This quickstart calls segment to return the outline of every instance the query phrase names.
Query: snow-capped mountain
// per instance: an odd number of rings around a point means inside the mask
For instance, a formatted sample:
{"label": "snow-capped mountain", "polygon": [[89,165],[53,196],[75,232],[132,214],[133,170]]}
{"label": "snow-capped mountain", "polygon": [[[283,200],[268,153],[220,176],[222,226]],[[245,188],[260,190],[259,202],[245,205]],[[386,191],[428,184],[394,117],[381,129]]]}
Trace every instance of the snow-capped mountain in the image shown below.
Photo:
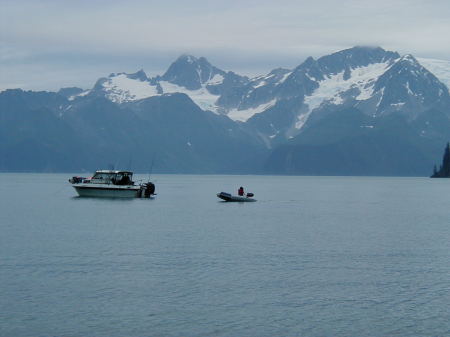
{"label": "snow-capped mountain", "polygon": [[435,76],[425,68],[411,55],[405,55],[398,60],[378,78],[374,86],[374,94],[378,93],[379,99],[375,110],[377,114],[385,114],[399,111],[407,115],[408,118],[415,119],[417,115],[426,110],[449,102],[449,93],[447,87]]}
{"label": "snow-capped mountain", "polygon": [[142,99],[166,94],[181,93],[187,94],[201,109],[212,111],[217,113],[223,109],[216,103],[222,94],[226,93],[227,89],[232,88],[238,83],[244,83],[248,81],[246,77],[237,75],[232,72],[226,72],[213,66],[203,57],[199,58],[189,55],[182,55],[172,64],[163,76],[157,76],[149,79],[143,70],[131,74],[121,73],[113,73],[106,78],[102,78],[98,80],[93,89],[72,96],[72,100],[80,96],[90,95],[103,96],[115,103],[119,104],[136,101]]}
{"label": "snow-capped mountain", "polygon": [[[424,148],[437,141],[444,142],[450,132],[450,98],[448,89],[438,78],[422,65],[411,55],[403,56],[377,48],[355,47],[317,60],[309,59],[294,71],[295,79],[288,78],[285,83],[292,82],[287,95],[293,96],[297,86],[297,104],[293,106],[291,111],[278,109],[277,114],[290,114],[291,118],[274,130],[269,131],[268,123],[274,124],[271,120],[262,118],[264,114],[277,115],[272,111],[263,112],[249,120],[260,133],[272,139],[271,143],[275,147],[267,166],[268,170],[313,174],[318,165],[317,161],[317,153],[325,153],[336,161],[331,163],[340,174],[351,171],[358,172],[359,168],[355,167],[354,160],[358,158],[357,163],[366,161],[365,168],[371,167],[374,171],[381,172],[379,157],[366,157],[367,152],[378,152],[382,157],[389,158],[390,165],[400,171],[409,169],[407,165],[408,156],[403,155],[408,152],[413,159],[423,155]],[[389,171],[384,163],[386,171],[382,174],[393,174],[394,170]],[[355,53],[359,55],[358,62],[353,62]],[[428,154],[436,150],[427,148]],[[283,99],[281,94],[278,105]],[[328,169],[325,165],[324,173]]]}
{"label": "snow-capped mountain", "polygon": [[396,112],[401,112],[407,114],[412,118],[420,112],[449,99],[448,90],[434,75],[418,63],[416,59],[410,55],[397,58],[395,54],[391,54],[370,63],[355,65],[329,73],[320,72],[318,79],[307,73],[308,77],[315,89],[304,96],[304,107],[298,116],[295,125],[295,129],[301,129],[305,124],[313,112],[318,112],[322,108],[332,105],[338,106],[355,107],[374,117]]}

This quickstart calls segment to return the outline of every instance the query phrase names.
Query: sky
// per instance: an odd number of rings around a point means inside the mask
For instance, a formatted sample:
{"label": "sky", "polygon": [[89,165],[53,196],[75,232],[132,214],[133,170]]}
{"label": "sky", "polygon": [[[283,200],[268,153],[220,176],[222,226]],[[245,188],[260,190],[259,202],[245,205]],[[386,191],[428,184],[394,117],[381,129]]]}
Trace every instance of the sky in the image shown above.
{"label": "sky", "polygon": [[62,87],[77,86],[87,89],[92,87],[98,78],[106,76],[113,72],[134,72],[143,68],[149,76],[161,75],[181,53],[205,57],[214,65],[226,71],[231,70],[243,75],[253,76],[264,74],[277,67],[292,68],[298,65],[308,56],[318,57],[357,45],[378,46],[404,54],[410,53],[414,56],[450,60],[450,0],[444,0],[308,0],[239,0],[189,0],[140,1],[94,0],[0,0],[0,89],[21,88],[28,90],[57,90]]}

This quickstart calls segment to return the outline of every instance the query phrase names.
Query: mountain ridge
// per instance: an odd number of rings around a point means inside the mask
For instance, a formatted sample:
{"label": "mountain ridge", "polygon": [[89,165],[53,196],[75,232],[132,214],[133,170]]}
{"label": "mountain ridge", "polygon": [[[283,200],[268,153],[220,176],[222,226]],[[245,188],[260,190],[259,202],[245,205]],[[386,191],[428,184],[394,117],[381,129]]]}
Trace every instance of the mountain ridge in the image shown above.
{"label": "mountain ridge", "polygon": [[[42,147],[41,152],[49,151],[65,165],[82,168],[77,162],[83,161],[93,167],[100,161],[112,160],[114,152],[107,147],[115,147],[123,161],[129,147],[134,149],[132,155],[138,157],[138,149],[147,156],[160,144],[162,171],[175,172],[243,172],[285,174],[344,174],[348,172],[355,174],[427,175],[426,166],[432,163],[450,133],[450,97],[448,87],[440,79],[446,77],[445,67],[433,60],[427,64],[439,70],[439,78],[430,71],[411,55],[403,55],[377,47],[357,46],[315,59],[310,57],[293,69],[276,68],[267,74],[250,78],[215,67],[205,58],[184,54],[172,63],[164,74],[149,78],[142,68],[134,73],[112,73],[107,77],[100,78],[91,89],[65,88],[56,93],[15,91],[0,92],[0,114],[5,121],[15,120],[16,125],[4,123],[0,137],[6,141],[0,152],[8,158],[15,158],[13,152],[28,152],[22,133],[10,134],[22,123],[19,118],[42,117],[50,125],[59,125],[69,135],[67,144],[60,145],[72,151],[80,144],[90,144],[98,159],[94,160],[86,153],[75,158],[63,158],[66,152],[57,150],[56,136],[45,144],[31,135],[42,134],[27,124],[31,134],[25,138]],[[27,165],[22,158],[11,166],[5,159],[0,165],[0,171]],[[50,170],[61,166],[47,155],[49,163],[47,169],[42,162],[35,170]],[[401,153],[409,153],[412,159],[420,163],[408,166],[406,157]],[[36,125],[45,130],[45,124],[36,119]],[[136,161],[136,167],[143,168],[145,163]],[[374,159],[367,157],[366,152],[374,153]],[[334,158],[327,166],[325,159]],[[365,148],[354,143],[365,144]]]}

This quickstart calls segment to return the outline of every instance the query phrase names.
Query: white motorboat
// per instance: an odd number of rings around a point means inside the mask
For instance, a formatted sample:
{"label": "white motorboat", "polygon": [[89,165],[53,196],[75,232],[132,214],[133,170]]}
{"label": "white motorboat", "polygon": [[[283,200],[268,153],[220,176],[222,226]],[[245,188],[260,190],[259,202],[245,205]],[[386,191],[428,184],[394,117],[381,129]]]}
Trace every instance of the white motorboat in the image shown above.
{"label": "white motorboat", "polygon": [[132,181],[133,172],[129,171],[105,170],[98,170],[91,178],[77,177],[73,177],[68,180],[73,186],[80,197],[98,197],[121,198],[149,198],[155,195],[155,185],[151,182],[136,184]]}

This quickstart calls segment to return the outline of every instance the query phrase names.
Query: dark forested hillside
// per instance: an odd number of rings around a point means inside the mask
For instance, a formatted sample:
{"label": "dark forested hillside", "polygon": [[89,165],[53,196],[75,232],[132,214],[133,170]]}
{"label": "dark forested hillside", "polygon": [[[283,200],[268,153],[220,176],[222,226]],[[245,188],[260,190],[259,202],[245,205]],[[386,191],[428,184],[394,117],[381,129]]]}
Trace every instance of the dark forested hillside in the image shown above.
{"label": "dark forested hillside", "polygon": [[440,166],[439,170],[438,170],[435,165],[433,173],[432,178],[450,178],[450,145],[448,142],[447,145],[444,151],[443,160],[442,158],[442,163]]}

